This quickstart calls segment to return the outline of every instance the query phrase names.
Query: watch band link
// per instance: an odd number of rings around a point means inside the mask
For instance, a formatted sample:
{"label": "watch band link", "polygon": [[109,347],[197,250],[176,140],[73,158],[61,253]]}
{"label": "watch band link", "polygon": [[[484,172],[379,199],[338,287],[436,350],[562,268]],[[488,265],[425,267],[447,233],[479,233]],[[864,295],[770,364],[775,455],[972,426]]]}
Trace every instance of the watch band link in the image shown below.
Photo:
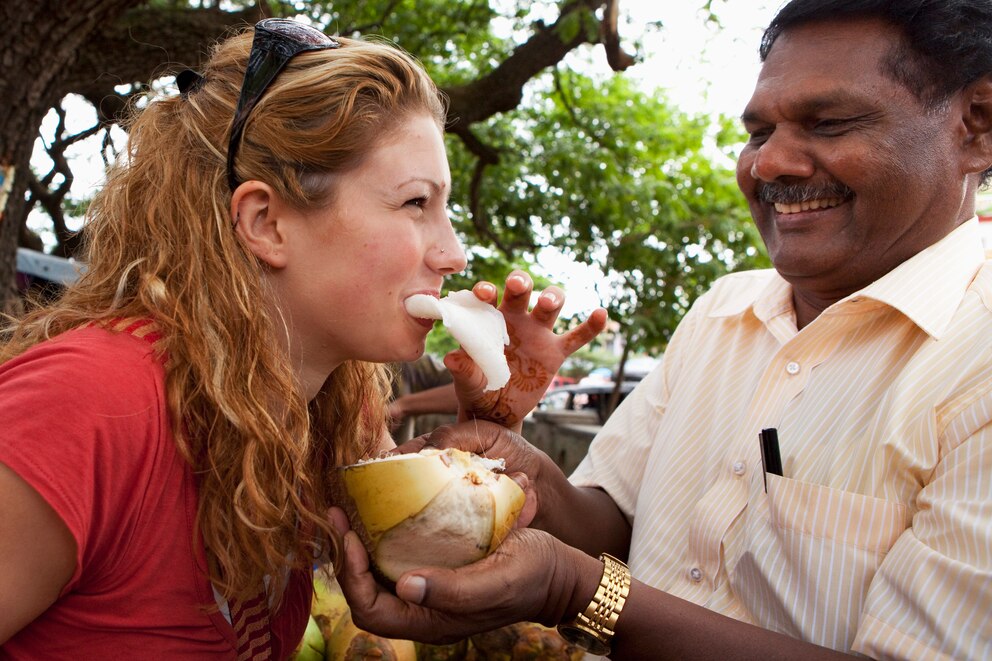
{"label": "watch band link", "polygon": [[597,590],[588,606],[568,624],[589,634],[608,649],[614,635],[616,623],[628,597],[631,579],[630,571],[623,562],[605,552],[599,557],[604,564],[604,570]]}

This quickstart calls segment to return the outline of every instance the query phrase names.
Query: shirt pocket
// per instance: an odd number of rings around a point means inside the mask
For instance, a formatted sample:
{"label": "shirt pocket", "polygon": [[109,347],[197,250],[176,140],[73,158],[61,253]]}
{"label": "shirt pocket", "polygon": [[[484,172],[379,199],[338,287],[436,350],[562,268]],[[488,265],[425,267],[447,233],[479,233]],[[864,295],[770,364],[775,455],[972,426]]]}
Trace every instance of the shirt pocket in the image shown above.
{"label": "shirt pocket", "polygon": [[849,650],[855,637],[868,587],[886,553],[911,523],[912,510],[904,504],[768,474],[768,494],[760,490],[752,497],[744,516],[744,545],[729,575],[734,592],[750,613],[753,621],[767,628],[838,650]]}

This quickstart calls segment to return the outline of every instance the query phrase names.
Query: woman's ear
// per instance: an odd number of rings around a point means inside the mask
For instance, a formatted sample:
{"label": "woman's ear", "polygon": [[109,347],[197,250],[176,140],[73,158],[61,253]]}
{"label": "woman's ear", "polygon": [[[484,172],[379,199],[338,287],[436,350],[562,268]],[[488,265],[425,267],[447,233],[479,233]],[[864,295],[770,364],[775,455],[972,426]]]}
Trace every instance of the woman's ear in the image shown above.
{"label": "woman's ear", "polygon": [[251,180],[241,184],[232,194],[231,211],[235,231],[251,252],[263,262],[274,268],[283,268],[286,264],[286,237],[278,216],[274,211],[273,201],[275,193],[269,185],[255,180]]}
{"label": "woman's ear", "polygon": [[964,169],[966,173],[982,173],[992,165],[992,76],[985,76],[967,86],[963,91],[964,110],[963,125],[965,132],[965,139],[963,143]]}

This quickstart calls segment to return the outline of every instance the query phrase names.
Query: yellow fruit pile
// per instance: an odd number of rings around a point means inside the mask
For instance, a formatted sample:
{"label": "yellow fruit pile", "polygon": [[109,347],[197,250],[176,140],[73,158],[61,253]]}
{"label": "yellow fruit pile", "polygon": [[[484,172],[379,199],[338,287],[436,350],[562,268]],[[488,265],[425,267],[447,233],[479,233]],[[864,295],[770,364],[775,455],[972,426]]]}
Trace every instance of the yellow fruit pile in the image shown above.
{"label": "yellow fruit pile", "polygon": [[451,645],[429,645],[406,640],[386,639],[358,629],[353,622],[343,594],[335,581],[318,572],[314,579],[314,597],[307,631],[291,658],[297,661],[580,661],[584,655],[583,651],[565,642],[554,629],[534,623],[519,623],[474,636]]}

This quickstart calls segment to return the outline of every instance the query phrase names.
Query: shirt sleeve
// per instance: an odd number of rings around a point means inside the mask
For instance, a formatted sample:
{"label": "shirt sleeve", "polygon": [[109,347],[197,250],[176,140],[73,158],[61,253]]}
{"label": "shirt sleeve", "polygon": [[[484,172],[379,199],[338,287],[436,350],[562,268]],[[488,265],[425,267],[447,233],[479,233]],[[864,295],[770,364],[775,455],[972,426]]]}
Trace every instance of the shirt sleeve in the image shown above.
{"label": "shirt sleeve", "polygon": [[679,324],[660,362],[624,400],[608,419],[589,447],[589,451],[568,479],[577,487],[600,487],[608,493],[628,519],[632,519],[646,464],[644,460],[649,454],[668,402],[682,366],[698,313],[694,307]]}
{"label": "shirt sleeve", "polygon": [[87,328],[39,345],[0,367],[0,459],[38,492],[67,525],[77,544],[77,568],[65,591],[69,591],[88,576],[111,571],[129,534],[129,511],[137,507],[147,480],[148,459],[162,449],[149,441],[160,440],[162,409],[156,370],[160,369],[146,343],[129,336],[118,337],[101,330]]}
{"label": "shirt sleeve", "polygon": [[968,432],[969,421],[992,420],[992,396],[987,395],[955,418],[943,435],[946,452],[917,499],[918,509],[909,528],[900,536],[883,561],[870,586],[853,650],[877,659],[992,659],[992,500],[992,422]]}

